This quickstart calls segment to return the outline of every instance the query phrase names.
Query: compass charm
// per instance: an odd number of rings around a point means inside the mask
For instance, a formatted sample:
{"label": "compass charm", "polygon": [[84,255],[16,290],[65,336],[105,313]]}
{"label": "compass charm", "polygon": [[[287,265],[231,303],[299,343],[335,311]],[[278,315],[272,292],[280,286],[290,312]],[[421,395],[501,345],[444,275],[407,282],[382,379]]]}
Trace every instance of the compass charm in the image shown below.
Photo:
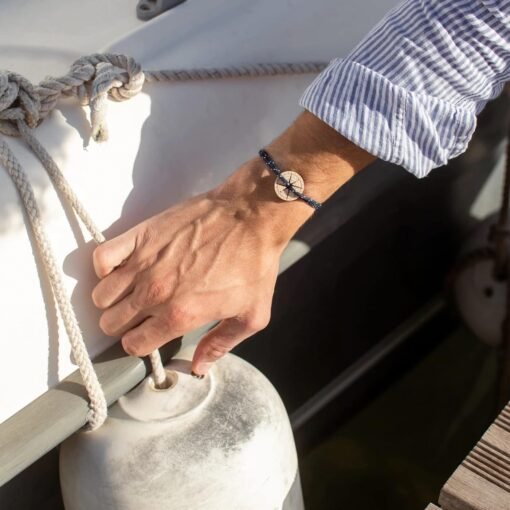
{"label": "compass charm", "polygon": [[303,193],[304,189],[304,181],[302,177],[297,173],[293,171],[285,171],[280,174],[280,176],[287,180],[290,186],[286,186],[282,180],[278,176],[276,179],[274,184],[275,192],[279,198],[285,201],[293,201],[299,198],[293,191],[295,190],[299,193]]}

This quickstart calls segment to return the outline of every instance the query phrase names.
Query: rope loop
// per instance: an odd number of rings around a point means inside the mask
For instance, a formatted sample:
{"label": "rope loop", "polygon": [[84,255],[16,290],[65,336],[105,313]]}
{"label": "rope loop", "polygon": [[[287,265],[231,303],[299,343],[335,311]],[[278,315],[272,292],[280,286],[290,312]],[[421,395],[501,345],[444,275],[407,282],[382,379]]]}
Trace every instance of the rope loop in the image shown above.
{"label": "rope loop", "polygon": [[20,136],[17,121],[24,121],[29,128],[35,128],[56,106],[62,96],[76,97],[83,106],[90,106],[91,116],[92,138],[96,141],[105,141],[108,137],[106,122],[107,97],[119,101],[129,100],[140,92],[145,81],[145,76],[140,65],[131,56],[108,54],[95,54],[83,57],[74,62],[66,75],[58,78],[48,77],[36,86],[19,74],[8,71],[0,71],[0,133],[10,136]]}
{"label": "rope loop", "polygon": [[0,133],[10,136],[21,136],[17,124],[20,121],[24,121],[29,127],[34,128],[37,126],[40,120],[40,100],[36,90],[29,80],[19,74],[8,71],[0,71]]}
{"label": "rope loop", "polygon": [[143,71],[140,64],[132,57],[120,54],[104,53],[98,53],[82,57],[75,61],[66,75],[56,78],[50,76],[34,87],[30,81],[18,74],[7,71],[0,71],[0,133],[10,136],[21,136],[16,123],[23,120],[29,128],[36,128],[57,105],[62,96],[76,97],[83,106],[90,106],[92,137],[96,142],[106,141],[109,137],[106,122],[107,97],[117,101],[129,100],[140,92],[145,82],[172,82],[286,75],[295,75],[319,72],[327,66],[325,62],[277,63],[267,63],[219,68],[148,71]]}
{"label": "rope loop", "polygon": [[145,77],[140,65],[131,57],[115,54],[94,54],[77,60],[71,68],[71,75],[92,75],[86,82],[77,87],[71,89],[71,93],[79,98],[83,104],[89,104],[91,112],[92,138],[97,142],[105,141],[109,138],[106,122],[107,97],[120,101],[128,100],[138,94],[142,89]]}

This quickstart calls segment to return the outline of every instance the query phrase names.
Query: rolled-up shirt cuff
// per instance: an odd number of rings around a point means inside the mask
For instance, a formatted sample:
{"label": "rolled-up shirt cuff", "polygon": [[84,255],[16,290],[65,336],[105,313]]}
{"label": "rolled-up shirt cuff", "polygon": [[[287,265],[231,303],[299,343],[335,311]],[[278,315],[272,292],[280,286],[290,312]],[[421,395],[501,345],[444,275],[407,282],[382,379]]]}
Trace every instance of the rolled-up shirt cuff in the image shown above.
{"label": "rolled-up shirt cuff", "polygon": [[417,177],[424,177],[434,168],[445,164],[448,160],[464,151],[476,126],[476,108],[461,107],[432,96],[407,90],[392,82],[382,75],[353,60],[347,59],[335,59],[312,83],[306,90],[300,100],[300,105],[332,127],[349,140],[380,159],[402,166]]}

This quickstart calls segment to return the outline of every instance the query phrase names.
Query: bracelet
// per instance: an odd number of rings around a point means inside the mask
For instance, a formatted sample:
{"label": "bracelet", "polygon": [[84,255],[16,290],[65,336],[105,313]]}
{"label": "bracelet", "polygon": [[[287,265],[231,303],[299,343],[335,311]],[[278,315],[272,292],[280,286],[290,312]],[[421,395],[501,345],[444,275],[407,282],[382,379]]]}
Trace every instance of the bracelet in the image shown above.
{"label": "bracelet", "polygon": [[304,182],[302,177],[297,172],[291,171],[284,171],[282,172],[270,155],[265,149],[259,150],[259,155],[269,169],[276,175],[275,185],[275,191],[278,197],[285,201],[290,201],[300,199],[316,210],[321,208],[322,204],[301,192],[304,190]]}

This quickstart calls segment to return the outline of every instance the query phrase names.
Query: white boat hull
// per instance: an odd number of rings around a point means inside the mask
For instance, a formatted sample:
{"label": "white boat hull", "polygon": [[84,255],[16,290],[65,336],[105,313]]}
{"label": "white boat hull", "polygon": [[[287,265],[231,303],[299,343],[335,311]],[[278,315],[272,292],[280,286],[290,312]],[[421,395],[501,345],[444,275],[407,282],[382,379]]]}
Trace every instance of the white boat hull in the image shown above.
{"label": "white boat hull", "polygon": [[[36,131],[37,137],[50,152],[101,229],[109,239],[156,212],[214,186],[281,131],[299,112],[298,99],[313,76],[301,76],[146,86],[143,93],[127,102],[109,104],[110,141],[101,145],[89,140],[90,130],[85,111],[74,102],[64,102]],[[192,0],[144,25],[135,19],[134,2],[61,2],[53,0],[22,2],[3,0],[0,24],[0,66],[22,73],[35,82],[47,75],[61,75],[76,57],[101,50],[128,54],[138,59],[146,69],[208,67],[269,61],[327,60],[346,54],[396,1],[277,0],[248,1]],[[17,192],[5,172],[0,172],[0,299],[3,355],[0,359],[0,423],[75,370],[66,335],[54,308],[49,287],[40,273]],[[92,242],[65,213],[41,165],[19,140],[8,140],[26,170],[33,185],[52,246],[65,274],[65,285],[72,298],[91,356],[101,352],[118,339],[108,338],[98,329],[99,314],[89,298],[96,281],[91,262]],[[23,33],[22,46],[15,43]]]}

